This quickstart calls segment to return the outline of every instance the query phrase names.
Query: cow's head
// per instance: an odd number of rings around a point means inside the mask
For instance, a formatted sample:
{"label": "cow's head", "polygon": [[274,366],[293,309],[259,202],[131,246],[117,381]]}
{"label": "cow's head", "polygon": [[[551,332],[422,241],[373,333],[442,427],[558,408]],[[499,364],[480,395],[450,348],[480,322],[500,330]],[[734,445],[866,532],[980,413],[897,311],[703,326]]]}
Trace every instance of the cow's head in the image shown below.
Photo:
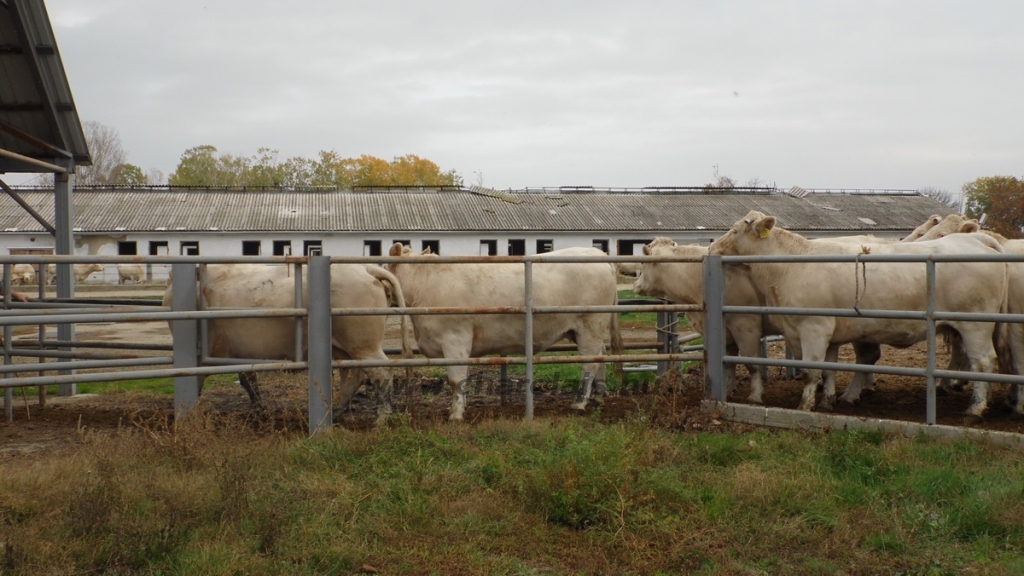
{"label": "cow's head", "polygon": [[702,289],[702,264],[695,259],[702,259],[707,253],[707,249],[696,244],[680,245],[670,239],[661,237],[656,239],[644,247],[644,254],[650,256],[682,256],[694,258],[692,262],[643,262],[641,268],[641,273],[633,285],[633,289],[637,294],[667,299],[678,303],[691,304],[699,302]]}
{"label": "cow's head", "polygon": [[910,242],[918,240],[926,233],[942,221],[942,217],[937,214],[932,214],[926,222],[919,226],[901,241],[906,242]]}
{"label": "cow's head", "polygon": [[980,225],[976,219],[970,219],[958,214],[951,214],[942,219],[940,223],[932,227],[920,237],[920,241],[934,240],[947,236],[951,234],[976,232],[980,231]]}
{"label": "cow's head", "polygon": [[741,255],[758,254],[764,249],[760,244],[769,239],[778,220],[773,216],[769,216],[757,211],[750,211],[745,217],[734,224],[731,229],[713,243],[708,252],[713,255]]}

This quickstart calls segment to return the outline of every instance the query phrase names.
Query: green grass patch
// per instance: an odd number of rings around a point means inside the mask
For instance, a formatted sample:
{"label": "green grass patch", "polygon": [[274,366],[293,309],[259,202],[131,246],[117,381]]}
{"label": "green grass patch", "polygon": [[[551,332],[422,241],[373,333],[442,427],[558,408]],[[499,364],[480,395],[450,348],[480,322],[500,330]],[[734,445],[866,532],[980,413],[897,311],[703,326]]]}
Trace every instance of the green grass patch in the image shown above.
{"label": "green grass patch", "polygon": [[85,573],[321,574],[361,572],[367,566],[386,574],[636,574],[839,573],[876,574],[1019,573],[1024,566],[1024,462],[1020,454],[976,444],[896,439],[861,433],[756,432],[743,434],[676,434],[639,421],[605,426],[592,419],[487,422],[419,428],[399,423],[389,428],[360,432],[338,429],[316,438],[258,431],[220,416],[199,413],[172,429],[123,430],[114,436],[87,434],[71,454],[44,454],[0,460],[0,525],[4,526],[3,569],[4,574]]}
{"label": "green grass patch", "polygon": [[[83,383],[77,385],[77,393],[117,394],[131,392],[147,392],[161,394],[173,394],[174,390],[173,378],[156,378],[154,379],[137,379],[107,382]],[[224,385],[236,385],[237,374],[218,374],[207,377],[203,389]],[[47,395],[57,395],[60,389],[55,385],[46,387]]]}

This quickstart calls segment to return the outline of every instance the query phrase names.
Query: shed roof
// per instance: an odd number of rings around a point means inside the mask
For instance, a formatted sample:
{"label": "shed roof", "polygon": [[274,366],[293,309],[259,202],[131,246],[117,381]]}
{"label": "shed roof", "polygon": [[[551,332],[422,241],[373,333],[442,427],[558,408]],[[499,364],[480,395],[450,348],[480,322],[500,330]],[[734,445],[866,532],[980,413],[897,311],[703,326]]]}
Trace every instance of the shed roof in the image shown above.
{"label": "shed roof", "polygon": [[[43,0],[0,0],[0,149],[52,164],[70,159],[76,164],[91,164],[91,158],[47,12]],[[0,172],[42,172],[50,170],[7,156],[0,156]]]}
{"label": "shed roof", "polygon": [[[121,189],[77,189],[74,198],[74,227],[76,233],[171,231],[279,232],[378,231],[605,231],[636,232],[725,230],[752,209],[777,216],[786,228],[811,231],[896,231],[912,229],[932,215],[950,210],[934,199],[916,194],[808,194],[801,198],[785,194],[598,192],[574,193],[489,192],[484,190],[288,191],[228,191],[172,189]],[[0,195],[0,231],[42,231],[42,227],[10,199]],[[51,190],[20,191],[20,196],[47,218],[53,215]]]}

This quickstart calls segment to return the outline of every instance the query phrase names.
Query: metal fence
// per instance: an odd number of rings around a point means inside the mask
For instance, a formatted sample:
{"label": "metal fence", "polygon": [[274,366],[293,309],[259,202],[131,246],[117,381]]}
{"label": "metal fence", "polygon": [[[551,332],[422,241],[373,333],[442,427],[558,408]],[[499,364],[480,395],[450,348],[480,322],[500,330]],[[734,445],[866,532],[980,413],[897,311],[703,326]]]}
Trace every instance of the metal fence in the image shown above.
{"label": "metal fence", "polygon": [[[604,362],[656,362],[662,369],[674,362],[701,359],[697,354],[678,351],[678,339],[666,329],[659,336],[659,343],[645,348],[662,349],[659,353],[588,356],[534,356],[532,333],[534,314],[657,312],[671,325],[670,314],[701,308],[697,306],[660,303],[632,303],[613,306],[533,306],[532,266],[539,263],[683,261],[687,258],[635,256],[554,256],[545,254],[521,257],[271,257],[133,256],[129,257],[67,256],[0,256],[5,281],[4,302],[6,310],[0,322],[4,329],[4,364],[0,384],[5,390],[5,409],[9,421],[12,417],[12,388],[21,386],[72,385],[79,383],[173,377],[175,414],[183,417],[198,399],[201,377],[214,374],[309,369],[309,420],[311,434],[331,425],[331,378],[332,368],[445,366],[462,364],[475,365],[525,365],[525,416],[533,416],[533,370],[534,364]],[[375,264],[400,262],[436,264],[453,263],[518,263],[524,265],[524,306],[481,308],[370,308],[352,309],[330,308],[330,264]],[[331,317],[342,315],[393,315],[397,314],[523,314],[527,328],[523,357],[496,357],[460,359],[420,358],[377,361],[331,360]],[[11,269],[17,263],[64,266],[93,262],[102,264],[135,263],[170,265],[172,286],[170,307],[128,301],[108,302],[86,299],[67,300],[44,298],[27,304],[10,301]],[[205,309],[197,296],[196,282],[203,286],[205,264],[243,263],[283,264],[295,267],[295,299],[293,308]],[[294,361],[213,358],[208,355],[205,324],[213,318],[295,317],[296,321]],[[125,358],[76,352],[82,343],[74,341],[73,325],[82,323],[170,321],[173,346],[168,350],[172,355],[146,358]],[[15,349],[12,340],[13,326],[41,326],[36,350]],[[71,327],[69,339],[48,340],[45,336],[44,325]],[[14,355],[56,360],[38,365],[12,364]],[[139,346],[90,343],[89,347],[135,348]],[[118,368],[117,371],[74,373],[76,369]],[[303,281],[308,282],[308,308],[302,304]],[[42,375],[42,371],[60,370],[57,375]],[[38,376],[12,375],[28,372],[40,372]],[[303,317],[308,319],[305,334],[301,329]],[[303,361],[303,339],[309,343]],[[302,267],[308,267],[308,275],[301,274]]]}
{"label": "metal fence", "polygon": [[[738,406],[726,402],[725,365],[741,363],[753,365],[834,370],[922,377],[926,379],[926,425],[936,428],[936,378],[950,378],[1024,385],[1024,376],[939,369],[936,365],[936,322],[944,320],[1024,323],[1024,314],[993,314],[967,313],[936,310],[936,264],[954,262],[1009,262],[1024,263],[1024,256],[1005,254],[981,255],[932,255],[859,254],[851,255],[707,256],[704,266],[704,281],[706,313],[705,326],[705,351],[709,384],[707,408],[715,410],[736,410]],[[785,359],[740,357],[726,354],[724,316],[729,313],[818,316],[923,320],[927,325],[927,359],[925,368],[898,367]],[[725,306],[725,264],[802,263],[807,262],[894,263],[922,263],[926,266],[927,306],[924,311],[874,310],[856,308],[836,309],[789,308],[764,306]],[[788,416],[795,426],[808,425],[812,420],[819,425],[828,425],[829,414],[808,420],[796,410],[779,409],[784,421]],[[1024,435],[1013,434],[1013,438],[1001,438],[1002,443],[1024,448]],[[840,417],[831,425],[846,426],[856,423]],[[901,430],[908,433],[922,432],[926,429],[910,427]],[[991,437],[999,434],[981,432]]]}

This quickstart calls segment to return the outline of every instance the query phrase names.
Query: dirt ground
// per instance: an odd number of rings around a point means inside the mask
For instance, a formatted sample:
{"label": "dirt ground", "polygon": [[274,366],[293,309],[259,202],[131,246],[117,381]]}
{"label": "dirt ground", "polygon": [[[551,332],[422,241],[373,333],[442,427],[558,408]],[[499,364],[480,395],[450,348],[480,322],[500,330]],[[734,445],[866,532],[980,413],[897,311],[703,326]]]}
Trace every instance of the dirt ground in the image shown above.
{"label": "dirt ground", "polygon": [[[115,431],[120,427],[151,427],[156,423],[164,425],[174,420],[171,396],[148,394],[85,394],[72,397],[49,397],[41,407],[35,388],[14,390],[14,423],[0,422],[0,457],[15,457],[40,451],[72,450],[84,434]],[[727,423],[698,411],[704,388],[702,370],[698,365],[684,374],[670,376],[652,386],[640,386],[637,375],[628,375],[624,389],[606,399],[602,406],[589,409],[588,414],[608,423],[640,417],[676,430],[743,430],[751,427]],[[268,407],[264,413],[254,413],[242,388],[232,384],[208,385],[199,401],[208,413],[242,415],[278,431],[304,432],[307,389],[306,373],[291,374],[261,373],[260,386]],[[879,375],[876,392],[864,394],[858,406],[837,406],[836,414],[925,422],[925,386],[922,378]],[[483,419],[524,417],[522,381],[500,386],[497,368],[471,369],[470,402],[465,415],[469,423]],[[439,370],[418,372],[414,387],[396,382],[395,407],[411,425],[430,425],[446,421],[451,395]],[[170,344],[170,334],[164,322],[125,324],[79,324],[75,330],[78,340],[115,342]],[[796,408],[804,384],[799,380],[786,380],[784,368],[770,368],[765,397],[766,406]],[[989,412],[979,428],[1024,433],[1024,421],[1015,419],[1003,404],[1009,389],[1007,385],[994,385]],[[538,388],[535,392],[535,417],[580,417],[569,409],[574,391]],[[971,390],[967,389],[938,396],[937,415],[939,424],[962,425],[964,411],[970,403]],[[373,426],[373,401],[362,390],[337,425],[361,430]],[[903,350],[883,346],[882,365],[924,366],[926,350],[923,344]],[[653,331],[624,327],[625,342],[651,342],[656,338]],[[740,367],[740,386],[731,400],[740,401],[748,394],[746,370]],[[852,373],[839,373],[836,387],[841,393]],[[163,292],[161,287],[135,289],[135,295]],[[90,297],[116,297],[119,291],[96,291]],[[397,330],[392,330],[386,347],[398,347]],[[14,338],[35,338],[35,331],[19,330]],[[844,346],[841,361],[853,362],[852,350]],[[774,343],[769,352],[774,357],[782,357],[782,346]],[[939,365],[944,367],[949,355],[940,348]],[[146,350],[138,355],[168,354]]]}

